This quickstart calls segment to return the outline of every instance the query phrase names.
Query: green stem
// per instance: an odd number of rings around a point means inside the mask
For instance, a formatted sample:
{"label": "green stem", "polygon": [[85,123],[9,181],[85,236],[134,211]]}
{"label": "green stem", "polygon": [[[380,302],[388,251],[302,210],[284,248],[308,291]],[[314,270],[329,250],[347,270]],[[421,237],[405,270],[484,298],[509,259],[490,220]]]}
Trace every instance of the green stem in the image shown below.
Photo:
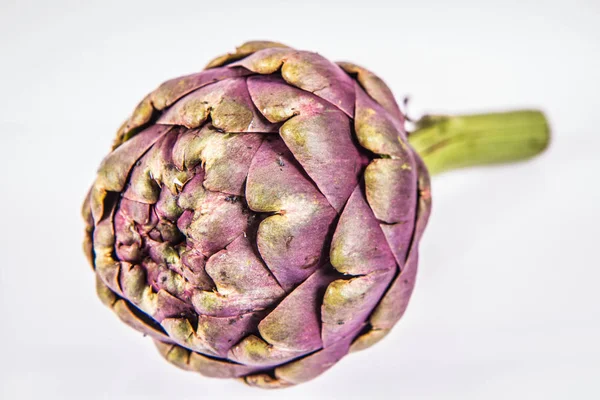
{"label": "green stem", "polygon": [[435,174],[449,170],[471,166],[513,162],[528,159],[540,153],[548,146],[550,134],[549,126],[545,117],[541,112],[532,110],[462,116],[426,116],[417,123],[417,128],[409,137],[409,142],[417,152],[421,155],[431,174]]}

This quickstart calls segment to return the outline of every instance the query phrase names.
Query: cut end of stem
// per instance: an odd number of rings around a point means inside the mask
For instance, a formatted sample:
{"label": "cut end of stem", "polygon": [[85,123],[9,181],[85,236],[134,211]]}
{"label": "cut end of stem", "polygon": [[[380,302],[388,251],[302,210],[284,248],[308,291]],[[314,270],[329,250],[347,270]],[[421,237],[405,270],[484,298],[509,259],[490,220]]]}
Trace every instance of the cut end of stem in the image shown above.
{"label": "cut end of stem", "polygon": [[472,166],[516,162],[529,159],[543,152],[548,146],[550,139],[550,129],[546,118],[542,112],[535,110],[521,110],[508,112],[458,116],[425,116],[417,124],[417,128],[409,137],[409,142],[423,159],[431,174],[435,174],[454,169]]}

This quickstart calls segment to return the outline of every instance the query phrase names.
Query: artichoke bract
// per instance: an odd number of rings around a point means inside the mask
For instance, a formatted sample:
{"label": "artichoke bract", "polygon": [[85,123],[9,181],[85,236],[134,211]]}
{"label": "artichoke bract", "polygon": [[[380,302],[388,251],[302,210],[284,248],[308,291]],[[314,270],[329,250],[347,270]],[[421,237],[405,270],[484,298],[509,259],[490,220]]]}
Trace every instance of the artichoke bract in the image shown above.
{"label": "artichoke bract", "polygon": [[467,117],[427,117],[419,122],[417,131],[407,136],[404,116],[387,85],[371,72],[350,63],[333,63],[313,52],[299,51],[273,42],[251,42],[211,62],[204,71],[167,81],[146,97],[118,132],[112,152],[104,159],[82,209],[86,225],[85,251],[96,273],[98,295],[124,322],[153,339],[161,354],[176,366],[212,377],[241,379],[258,387],[283,387],[305,382],[323,373],[349,352],[367,348],[387,335],[406,310],[416,279],[419,243],[431,210],[429,164],[437,171],[460,166],[527,158],[543,150],[549,133],[543,116],[535,111]]}

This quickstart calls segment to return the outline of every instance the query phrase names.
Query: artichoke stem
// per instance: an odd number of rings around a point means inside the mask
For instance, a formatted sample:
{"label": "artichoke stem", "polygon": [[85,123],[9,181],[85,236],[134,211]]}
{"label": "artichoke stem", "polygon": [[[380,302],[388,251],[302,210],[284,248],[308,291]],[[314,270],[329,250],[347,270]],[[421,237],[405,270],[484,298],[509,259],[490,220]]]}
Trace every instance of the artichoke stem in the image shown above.
{"label": "artichoke stem", "polygon": [[514,162],[529,159],[541,153],[548,146],[550,135],[549,125],[543,113],[534,109],[508,112],[460,116],[426,116],[417,122],[417,129],[409,135],[410,143],[423,159],[431,174],[435,174],[454,169],[472,166]]}

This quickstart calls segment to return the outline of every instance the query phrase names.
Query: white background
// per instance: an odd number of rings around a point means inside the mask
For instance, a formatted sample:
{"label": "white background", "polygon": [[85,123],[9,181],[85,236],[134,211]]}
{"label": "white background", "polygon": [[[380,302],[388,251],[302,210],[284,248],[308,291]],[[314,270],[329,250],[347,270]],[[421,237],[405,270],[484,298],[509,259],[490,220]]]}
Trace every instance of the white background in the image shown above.
{"label": "white background", "polygon": [[[0,399],[276,399],[489,399],[600,399],[600,209],[600,109],[600,3],[596,1],[348,1],[344,2],[282,1],[44,1],[2,0],[0,7],[0,255]],[[503,167],[456,171],[433,179],[434,211],[422,243],[419,281],[406,316],[385,340],[369,350],[351,355],[315,381],[284,391],[260,391],[233,381],[214,380],[178,370],[162,360],[149,340],[124,325],[96,299],[92,272],[80,250],[83,228],[78,209],[102,157],[107,153],[117,127],[142,97],[165,79],[200,70],[208,60],[250,39],[274,39],[301,49],[314,50],[334,60],[349,60],[368,67],[385,79],[399,97],[411,95],[410,113],[417,116],[425,112],[468,112],[538,106],[547,112],[554,132],[550,152],[530,162]]]}

